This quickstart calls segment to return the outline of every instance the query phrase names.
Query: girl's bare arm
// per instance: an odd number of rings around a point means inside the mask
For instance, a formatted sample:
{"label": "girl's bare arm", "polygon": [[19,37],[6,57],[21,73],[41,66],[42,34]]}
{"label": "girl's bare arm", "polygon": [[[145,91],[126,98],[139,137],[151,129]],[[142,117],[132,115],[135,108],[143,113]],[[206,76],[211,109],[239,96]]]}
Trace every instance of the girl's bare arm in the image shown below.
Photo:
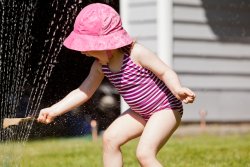
{"label": "girl's bare arm", "polygon": [[146,48],[139,44],[135,44],[135,45],[132,51],[132,55],[134,60],[140,65],[148,69],[153,72],[156,76],[164,82],[175,96],[186,103],[191,103],[194,101],[195,95],[190,89],[181,86],[179,79],[176,73],[167,65],[163,62],[152,52]]}
{"label": "girl's bare arm", "polygon": [[94,93],[99,86],[104,77],[104,76],[100,68],[100,64],[96,61],[95,61],[92,66],[90,72],[88,76],[80,86],[76,89],[70,92],[67,96],[57,103],[51,106],[50,108],[54,113],[56,116],[61,115],[79,106],[89,100],[89,99]]}

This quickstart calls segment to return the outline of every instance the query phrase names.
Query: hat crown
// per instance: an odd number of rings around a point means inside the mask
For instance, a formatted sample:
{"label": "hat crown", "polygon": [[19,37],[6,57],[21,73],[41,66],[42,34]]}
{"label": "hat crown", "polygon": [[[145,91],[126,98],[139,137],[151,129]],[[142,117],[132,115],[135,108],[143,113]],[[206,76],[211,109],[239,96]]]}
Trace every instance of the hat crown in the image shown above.
{"label": "hat crown", "polygon": [[99,3],[95,3],[89,5],[82,9],[78,16],[77,17],[74,26],[74,32],[84,35],[95,35],[97,36],[106,35],[110,33],[118,31],[122,29],[122,26],[121,19],[118,13],[111,7],[107,5]]}
{"label": "hat crown", "polygon": [[82,51],[105,50],[110,50],[120,48],[127,45],[131,44],[133,40],[123,28],[122,25],[121,19],[118,13],[111,7],[105,4],[98,3],[94,3],[89,5],[82,9],[76,18],[74,26],[74,29],[66,39],[65,39],[63,44],[68,48],[73,50]]}

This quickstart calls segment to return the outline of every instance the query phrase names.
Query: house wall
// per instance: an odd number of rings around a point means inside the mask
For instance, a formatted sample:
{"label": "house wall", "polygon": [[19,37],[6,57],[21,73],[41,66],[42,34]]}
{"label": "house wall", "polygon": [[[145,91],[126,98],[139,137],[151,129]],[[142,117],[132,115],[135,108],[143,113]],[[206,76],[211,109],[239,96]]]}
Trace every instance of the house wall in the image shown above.
{"label": "house wall", "polygon": [[[206,119],[209,121],[223,122],[240,121],[250,121],[250,44],[250,12],[250,3],[246,0],[223,0],[219,1],[213,0],[173,0],[173,62],[172,67],[178,74],[183,85],[188,87],[195,91],[197,98],[194,104],[190,105],[184,105],[185,113],[184,111],[183,121],[200,121],[200,116],[199,111],[207,111]],[[128,26],[129,33],[141,43],[148,47],[157,54],[157,0],[127,0],[127,8],[128,12],[126,22]]]}
{"label": "house wall", "polygon": [[204,0],[173,0],[174,19],[174,64],[173,66],[179,75],[182,83],[196,92],[197,96],[196,102],[192,105],[185,105],[185,112],[184,119],[187,121],[199,120],[199,111],[204,110],[207,112],[207,120],[212,121],[249,121],[250,119],[250,55],[249,35],[250,17],[250,2],[246,0],[238,1],[230,0],[226,1]]}
{"label": "house wall", "polygon": [[157,21],[156,14],[157,16],[156,10],[157,6],[156,0],[128,0],[128,11],[129,9],[128,16],[128,20],[129,32],[131,36],[141,43],[148,47],[155,52],[157,52]]}

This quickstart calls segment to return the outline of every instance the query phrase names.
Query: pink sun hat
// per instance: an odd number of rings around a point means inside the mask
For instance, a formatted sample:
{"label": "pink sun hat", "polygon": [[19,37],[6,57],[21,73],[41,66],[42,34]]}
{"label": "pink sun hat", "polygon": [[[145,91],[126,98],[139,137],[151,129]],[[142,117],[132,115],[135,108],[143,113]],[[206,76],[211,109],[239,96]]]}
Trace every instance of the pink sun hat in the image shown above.
{"label": "pink sun hat", "polygon": [[118,13],[111,7],[105,4],[99,3],[93,3],[83,8],[80,12],[76,18],[73,31],[70,34],[65,40],[63,44],[66,47],[73,50],[80,51],[106,50],[110,50],[120,48],[127,45],[131,44],[133,41],[126,31],[123,29],[121,19]]}

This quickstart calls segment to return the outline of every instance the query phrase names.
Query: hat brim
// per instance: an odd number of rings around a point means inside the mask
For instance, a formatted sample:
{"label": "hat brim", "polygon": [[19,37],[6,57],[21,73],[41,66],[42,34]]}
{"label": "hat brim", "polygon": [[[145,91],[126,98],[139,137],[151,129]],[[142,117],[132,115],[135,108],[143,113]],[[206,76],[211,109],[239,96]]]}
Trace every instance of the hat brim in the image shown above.
{"label": "hat brim", "polygon": [[131,44],[133,41],[132,39],[124,29],[120,30],[111,34],[99,36],[93,35],[82,35],[72,31],[70,35],[64,40],[63,45],[68,48],[73,50],[80,51],[109,50],[120,48],[127,45]]}

